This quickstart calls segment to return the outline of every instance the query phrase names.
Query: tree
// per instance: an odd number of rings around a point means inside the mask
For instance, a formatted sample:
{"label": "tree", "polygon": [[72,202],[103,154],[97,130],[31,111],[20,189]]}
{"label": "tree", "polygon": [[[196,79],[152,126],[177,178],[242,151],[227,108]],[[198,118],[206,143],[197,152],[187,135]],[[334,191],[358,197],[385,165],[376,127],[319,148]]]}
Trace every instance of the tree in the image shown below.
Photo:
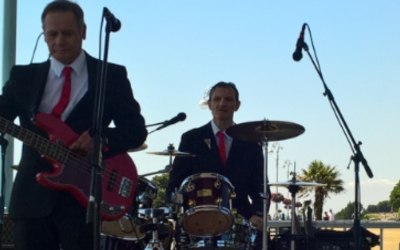
{"label": "tree", "polygon": [[379,210],[377,205],[368,205],[367,209],[365,210],[369,213],[378,213],[379,211]]}
{"label": "tree", "polygon": [[383,201],[381,201],[376,205],[369,205],[366,210],[366,212],[373,213],[385,213],[390,212],[392,211],[392,207],[389,201],[387,200]]}
{"label": "tree", "polygon": [[153,202],[152,206],[156,208],[159,207],[163,207],[167,206],[166,199],[166,188],[168,184],[169,179],[169,175],[168,173],[164,173],[160,175],[156,175],[152,178],[152,182],[157,186],[157,195]]}
{"label": "tree", "polygon": [[[336,214],[336,219],[354,219],[355,203],[356,202],[349,202],[346,207],[341,210],[337,213]],[[361,205],[360,203],[359,208],[361,212],[361,218],[365,216],[365,212],[363,209],[362,203]]]}
{"label": "tree", "polygon": [[337,194],[344,191],[343,180],[339,178],[340,174],[336,167],[328,165],[324,165],[321,161],[316,160],[311,163],[307,169],[302,169],[302,173],[297,177],[301,180],[307,182],[316,182],[321,184],[325,184],[325,186],[318,186],[316,187],[312,186],[303,188],[300,192],[300,196],[309,196],[314,190],[314,214],[317,220],[322,220],[323,206],[326,198],[329,198],[331,193]]}
{"label": "tree", "polygon": [[391,192],[390,195],[390,203],[395,211],[398,211],[396,210],[400,209],[400,180],[395,186]]}

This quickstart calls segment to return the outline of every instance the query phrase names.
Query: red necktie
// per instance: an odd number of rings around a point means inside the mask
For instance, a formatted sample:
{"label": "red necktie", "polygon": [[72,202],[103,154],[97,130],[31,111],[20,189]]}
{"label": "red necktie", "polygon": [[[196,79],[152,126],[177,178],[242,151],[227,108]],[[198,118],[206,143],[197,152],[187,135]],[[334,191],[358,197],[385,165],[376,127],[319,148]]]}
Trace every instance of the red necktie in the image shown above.
{"label": "red necktie", "polygon": [[218,144],[219,152],[223,165],[225,165],[226,161],[226,151],[225,146],[224,133],[223,131],[219,131],[217,132],[218,140]]}
{"label": "red necktie", "polygon": [[64,67],[63,71],[64,77],[64,83],[60,99],[56,105],[54,107],[51,114],[59,118],[61,117],[61,115],[67,106],[70,98],[71,86],[71,75],[72,67],[66,66],[68,67]]}

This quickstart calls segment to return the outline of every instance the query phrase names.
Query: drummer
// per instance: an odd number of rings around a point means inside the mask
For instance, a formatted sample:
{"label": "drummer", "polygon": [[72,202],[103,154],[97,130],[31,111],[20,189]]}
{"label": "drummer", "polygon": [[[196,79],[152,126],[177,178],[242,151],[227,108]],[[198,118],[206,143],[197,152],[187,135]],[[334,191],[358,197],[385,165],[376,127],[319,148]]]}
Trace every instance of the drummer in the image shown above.
{"label": "drummer", "polygon": [[[232,201],[233,207],[238,213],[246,219],[253,217],[250,221],[262,221],[263,202],[261,195],[263,192],[263,158],[262,147],[254,143],[240,141],[229,136],[225,131],[230,127],[234,125],[234,113],[240,108],[239,93],[234,83],[228,82],[218,82],[210,89],[207,103],[212,115],[212,120],[204,125],[186,132],[182,135],[179,147],[179,151],[193,154],[196,157],[176,157],[173,163],[173,167],[171,172],[167,189],[167,197],[172,198],[186,177],[194,174],[207,172],[218,173],[226,177],[234,186],[237,197]],[[222,146],[220,146],[219,131],[222,131],[223,135],[224,147],[225,154],[219,150]]]}

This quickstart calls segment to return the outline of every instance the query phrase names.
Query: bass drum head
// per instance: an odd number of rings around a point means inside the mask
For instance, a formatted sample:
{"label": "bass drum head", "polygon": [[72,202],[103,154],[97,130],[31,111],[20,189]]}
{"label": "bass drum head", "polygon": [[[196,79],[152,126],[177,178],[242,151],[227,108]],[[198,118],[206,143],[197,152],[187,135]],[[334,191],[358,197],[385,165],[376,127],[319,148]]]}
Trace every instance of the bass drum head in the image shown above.
{"label": "bass drum head", "polygon": [[183,215],[181,219],[181,224],[185,232],[195,236],[204,237],[212,237],[221,235],[225,233],[230,230],[234,221],[234,217],[227,208],[214,206],[197,206],[186,211]]}

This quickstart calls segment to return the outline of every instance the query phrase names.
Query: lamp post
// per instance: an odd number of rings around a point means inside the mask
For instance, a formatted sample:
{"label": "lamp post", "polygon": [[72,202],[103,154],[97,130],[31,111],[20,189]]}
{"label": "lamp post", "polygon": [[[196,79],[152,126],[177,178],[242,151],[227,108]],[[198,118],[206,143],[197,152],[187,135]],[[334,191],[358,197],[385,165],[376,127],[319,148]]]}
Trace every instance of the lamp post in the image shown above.
{"label": "lamp post", "polygon": [[[285,160],[283,167],[283,168],[287,168],[287,179],[289,182],[290,178],[290,167],[292,163],[290,160]],[[289,209],[287,206],[286,213],[286,217],[288,220],[289,216]],[[290,197],[289,191],[287,191],[287,197]]]}
{"label": "lamp post", "polygon": [[[279,152],[284,148],[277,142],[275,142],[274,144],[273,142],[270,153],[276,152],[276,183],[278,183],[279,171]],[[275,216],[273,216],[277,219],[279,219],[278,207],[278,203],[276,201],[275,206]],[[278,193],[278,186],[276,186],[276,190],[275,191],[277,195]]]}

